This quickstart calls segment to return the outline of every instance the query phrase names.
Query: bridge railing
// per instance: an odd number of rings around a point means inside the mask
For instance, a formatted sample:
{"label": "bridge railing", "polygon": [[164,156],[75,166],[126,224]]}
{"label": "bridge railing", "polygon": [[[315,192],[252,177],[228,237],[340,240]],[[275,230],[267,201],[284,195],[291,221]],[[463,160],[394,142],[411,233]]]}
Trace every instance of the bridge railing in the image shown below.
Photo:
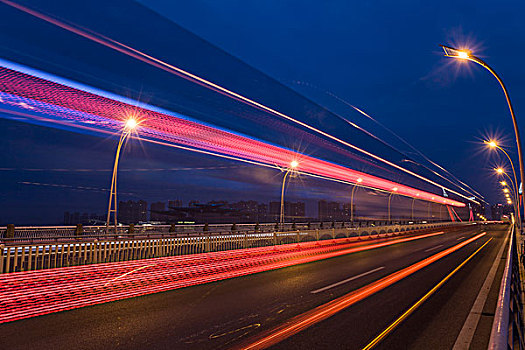
{"label": "bridge railing", "polygon": [[388,226],[396,223],[400,225],[415,225],[426,224],[426,221],[414,221],[388,222],[378,220],[374,221],[341,222],[286,223],[277,229],[275,223],[249,224],[228,224],[214,224],[206,225],[202,224],[180,225],[125,225],[117,226],[117,233],[112,226],[108,231],[105,226],[23,226],[11,227],[11,233],[9,227],[0,227],[0,243],[13,244],[44,242],[61,242],[69,240],[92,240],[128,238],[142,238],[158,237],[162,238],[175,237],[182,235],[222,234],[227,233],[233,234],[240,233],[265,233],[279,231],[314,230],[319,229],[360,228],[365,227]]}
{"label": "bridge railing", "polygon": [[174,237],[167,234],[157,233],[152,233],[150,238],[121,236],[117,239],[99,239],[43,243],[0,245],[0,273],[56,268],[69,266],[112,262],[219,251],[276,245],[318,240],[345,238],[352,240],[385,237],[407,233],[411,233],[467,224],[449,222],[437,224],[395,225],[375,227],[347,227],[279,232],[244,232],[204,233]]}
{"label": "bridge railing", "polygon": [[499,295],[488,348],[494,350],[520,349],[521,350],[525,349],[523,313],[522,286],[520,276],[519,266],[520,262],[518,257],[516,240],[515,235],[515,227],[513,224],[512,229],[503,277],[501,282]]}

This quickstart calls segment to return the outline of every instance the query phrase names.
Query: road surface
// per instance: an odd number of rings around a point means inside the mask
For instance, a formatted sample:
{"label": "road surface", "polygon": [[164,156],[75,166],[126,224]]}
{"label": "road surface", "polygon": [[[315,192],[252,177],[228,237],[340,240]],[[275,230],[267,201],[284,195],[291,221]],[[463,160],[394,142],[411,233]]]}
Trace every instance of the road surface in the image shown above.
{"label": "road surface", "polygon": [[[284,339],[272,347],[278,349],[359,349],[365,346],[483,244],[489,242],[435,293],[377,345],[378,349],[448,349],[452,348],[506,236],[507,227],[478,225],[422,239],[320,261],[192,287],[32,318],[0,325],[0,349],[228,349],[251,343],[297,316],[445,250],[486,231],[487,234],[426,267],[296,334]],[[473,339],[472,348],[485,348],[488,341],[504,260],[501,260]]]}

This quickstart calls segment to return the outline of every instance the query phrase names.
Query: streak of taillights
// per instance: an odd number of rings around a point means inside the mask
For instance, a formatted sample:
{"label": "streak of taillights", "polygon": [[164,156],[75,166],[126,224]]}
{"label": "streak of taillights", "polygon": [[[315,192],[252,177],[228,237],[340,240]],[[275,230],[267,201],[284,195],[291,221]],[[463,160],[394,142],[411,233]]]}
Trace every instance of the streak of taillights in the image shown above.
{"label": "streak of taillights", "polygon": [[246,349],[264,349],[276,344],[289,337],[319,322],[332,316],[342,310],[373,294],[378,292],[410,275],[444,257],[454,252],[484,236],[487,232],[483,232],[465,241],[431,256],[414,264],[369,284],[363,287],[331,301],[316,308],[295,317],[288,322],[248,341],[239,348]]}
{"label": "streak of taillights", "polygon": [[326,241],[306,242],[295,244],[188,255],[69,267],[3,274],[0,275],[0,323],[123,299],[211,282],[315,261],[425,238],[443,234],[443,231],[400,238],[392,238],[366,242],[345,238]]}

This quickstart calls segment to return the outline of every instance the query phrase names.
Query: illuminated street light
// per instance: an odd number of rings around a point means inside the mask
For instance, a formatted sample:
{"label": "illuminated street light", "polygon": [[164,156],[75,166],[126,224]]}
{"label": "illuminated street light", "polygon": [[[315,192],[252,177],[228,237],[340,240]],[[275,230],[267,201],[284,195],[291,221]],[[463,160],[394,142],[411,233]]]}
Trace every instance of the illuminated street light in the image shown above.
{"label": "illuminated street light", "polygon": [[113,167],[112,180],[110,190],[109,202],[108,207],[106,225],[106,232],[108,233],[110,222],[111,213],[113,213],[114,223],[114,227],[115,235],[117,232],[117,181],[118,165],[120,154],[121,148],[127,138],[138,126],[137,120],[133,118],[129,118],[125,123],[120,138],[117,148]]}
{"label": "illuminated street light", "polygon": [[[480,65],[489,71],[496,79],[500,85],[504,93],[512,119],[515,135],[520,168],[520,173],[521,183],[523,183],[525,176],[525,170],[523,156],[519,131],[518,125],[508,92],[502,80],[492,68],[479,58],[473,55],[470,51],[466,50],[460,50],[442,45],[440,45],[443,49],[446,57],[449,57],[464,60],[468,60],[476,63]],[[520,185],[517,180],[516,182],[517,189]],[[518,218],[521,218],[521,213],[519,213]],[[522,220],[519,219],[520,225]]]}
{"label": "illuminated street light", "polygon": [[505,181],[501,181],[500,184],[504,186],[507,186],[507,183]]}
{"label": "illuminated street light", "polygon": [[488,148],[497,149],[504,153],[507,158],[512,169],[514,180],[514,184],[517,186],[519,184],[518,182],[516,173],[513,161],[512,160],[507,151],[502,147],[494,140],[489,140],[491,141],[483,141],[490,147]]}
{"label": "illuminated street light", "polygon": [[[518,189],[512,179],[505,171],[502,167],[499,167],[494,170],[500,175],[505,175],[508,179],[511,185],[510,188],[512,189],[515,201],[518,205],[516,209],[517,216],[519,219],[521,212],[520,214],[519,200],[519,196]],[[521,226],[521,220],[519,220],[520,228]]]}
{"label": "illuminated street light", "polygon": [[125,128],[125,129],[132,130],[136,128],[138,124],[135,118],[130,118],[126,121]]}
{"label": "illuminated street light", "polygon": [[285,174],[283,178],[281,195],[280,216],[280,226],[281,230],[283,230],[284,220],[284,198],[285,186],[286,180],[290,172],[294,171],[299,165],[298,161],[294,160],[292,160],[289,165]]}
{"label": "illuminated street light", "polygon": [[390,207],[391,202],[391,198],[394,193],[398,191],[398,189],[399,188],[396,187],[392,188],[392,192],[390,194],[388,198],[388,221],[392,220],[391,219],[391,205]]}
{"label": "illuminated street light", "polygon": [[358,184],[362,182],[364,180],[361,178],[357,178],[356,182],[353,187],[351,195],[351,221],[353,224],[354,208],[353,210],[354,193],[356,189]]}

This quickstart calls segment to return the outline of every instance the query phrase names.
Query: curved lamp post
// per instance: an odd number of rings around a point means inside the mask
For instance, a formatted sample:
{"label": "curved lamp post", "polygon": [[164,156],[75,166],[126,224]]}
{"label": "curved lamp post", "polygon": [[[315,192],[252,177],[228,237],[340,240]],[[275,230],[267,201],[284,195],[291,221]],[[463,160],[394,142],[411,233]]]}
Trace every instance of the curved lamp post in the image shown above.
{"label": "curved lamp post", "polygon": [[391,219],[391,198],[394,193],[398,191],[398,188],[396,187],[394,187],[390,193],[389,197],[388,198],[388,221],[392,220]]}
{"label": "curved lamp post", "polygon": [[284,198],[285,186],[286,180],[290,172],[294,171],[298,166],[299,164],[296,160],[292,160],[294,161],[291,161],[289,166],[283,178],[281,194],[280,213],[280,226],[281,230],[283,230],[284,220]]}
{"label": "curved lamp post", "polygon": [[513,174],[514,179],[514,183],[515,199],[517,207],[516,218],[517,216],[520,227],[521,229],[521,208],[519,200],[518,187],[517,187],[519,184],[517,178],[515,169],[514,164],[511,158],[505,149],[500,146],[499,146],[497,142],[493,140],[489,141],[484,141],[488,146],[490,148],[499,150],[505,154],[511,166]]}
{"label": "curved lamp post", "polygon": [[[507,177],[510,183],[510,187],[513,191],[515,196],[515,200],[519,198],[518,195],[516,184],[514,183],[512,179],[505,171],[502,167],[501,167],[495,169],[496,173],[500,175],[503,175]],[[507,182],[502,181],[506,184],[504,186],[508,185],[505,183]],[[502,184],[503,186],[503,183]]]}
{"label": "curved lamp post", "polygon": [[364,180],[361,178],[359,178],[355,181],[357,181],[353,187],[351,195],[351,221],[353,224],[354,208],[353,204],[354,200],[354,194],[357,187],[358,183],[360,183]]}
{"label": "curved lamp post", "polygon": [[506,156],[511,166],[513,172],[514,182],[516,184],[518,184],[518,182],[515,169],[514,164],[511,158],[505,149],[500,146],[499,145],[496,141],[492,140],[490,141],[484,141],[485,145],[486,143],[488,147],[492,149],[497,149],[504,153]]}
{"label": "curved lamp post", "polygon": [[110,190],[109,202],[108,207],[106,225],[106,232],[107,234],[109,229],[110,223],[111,213],[113,213],[114,223],[114,227],[115,235],[117,232],[117,182],[118,164],[121,150],[122,146],[129,135],[135,130],[138,125],[138,123],[135,119],[131,118],[126,121],[126,122],[121,134],[117,148],[113,167],[112,180]]}
{"label": "curved lamp post", "polygon": [[[467,50],[460,50],[446,46],[440,45],[443,49],[446,57],[449,57],[464,60],[468,60],[476,63],[480,65],[489,71],[496,79],[500,85],[504,93],[509,109],[512,119],[515,135],[517,147],[520,169],[520,173],[521,183],[523,183],[525,176],[525,172],[524,163],[519,132],[518,126],[513,108],[510,99],[509,95],[505,86],[502,80],[491,67],[487,65],[484,61],[477,57],[471,54],[471,52]],[[519,183],[516,183],[516,187],[520,185]]]}
{"label": "curved lamp post", "polygon": [[[495,169],[496,173],[500,175],[505,175],[508,179],[510,183],[510,193],[513,195],[514,199],[512,202],[510,199],[509,190],[508,188],[504,188],[503,191],[505,194],[507,200],[507,204],[514,204],[514,209],[520,231],[522,227],[521,217],[518,188],[511,178],[505,171],[502,167],[500,167]],[[508,184],[504,181],[500,183],[505,187]]]}

